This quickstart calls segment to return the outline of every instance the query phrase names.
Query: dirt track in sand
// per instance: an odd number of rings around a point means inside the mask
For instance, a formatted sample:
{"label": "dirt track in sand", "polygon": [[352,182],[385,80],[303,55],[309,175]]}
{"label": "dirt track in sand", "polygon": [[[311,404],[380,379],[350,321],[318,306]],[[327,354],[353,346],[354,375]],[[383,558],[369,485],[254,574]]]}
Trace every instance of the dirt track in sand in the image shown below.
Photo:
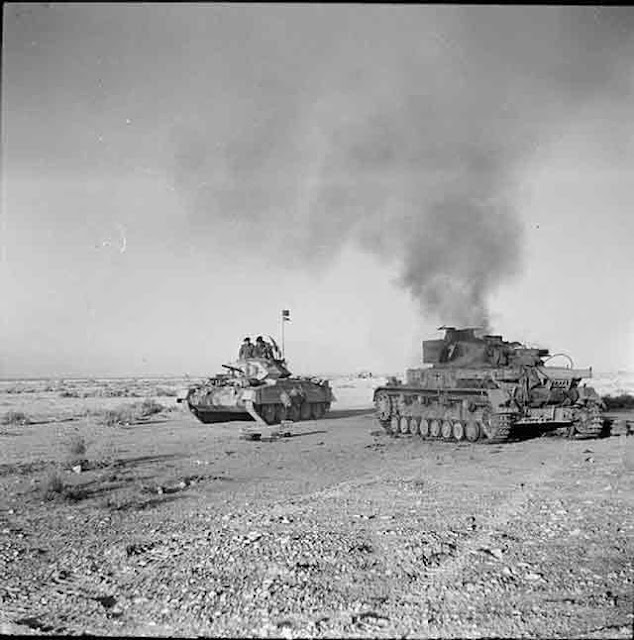
{"label": "dirt track in sand", "polygon": [[[184,413],[143,425],[104,427],[85,422],[5,427],[1,437],[0,482],[0,631],[109,634],[196,635],[491,637],[631,637],[633,621],[634,549],[634,438],[621,436],[589,441],[543,438],[499,445],[429,443],[410,436],[393,439],[379,433],[371,416],[363,411],[341,411],[322,421],[301,424],[301,434],[271,442],[251,442],[239,439],[240,425],[202,425]],[[78,434],[87,440],[88,470],[69,472],[68,441]],[[43,494],[57,468],[65,486],[61,493]]]}

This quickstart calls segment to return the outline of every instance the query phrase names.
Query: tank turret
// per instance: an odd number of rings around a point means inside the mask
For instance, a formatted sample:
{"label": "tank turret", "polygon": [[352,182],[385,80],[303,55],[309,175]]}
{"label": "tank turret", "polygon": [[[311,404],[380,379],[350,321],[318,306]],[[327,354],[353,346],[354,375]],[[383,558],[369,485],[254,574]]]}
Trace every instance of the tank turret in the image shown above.
{"label": "tank turret", "polygon": [[591,388],[581,384],[581,380],[592,377],[591,368],[555,367],[546,365],[551,356],[548,349],[526,347],[520,343],[506,341],[499,335],[486,334],[477,328],[440,327],[446,332],[443,338],[423,341],[423,367],[407,370],[405,383],[396,388],[390,385],[376,389],[374,396],[378,419],[384,428],[392,433],[417,433],[424,438],[428,437],[458,440],[501,442],[509,438],[513,432],[531,427],[546,430],[566,427],[569,434],[587,437],[600,435],[604,424],[601,413],[604,407],[599,395]]}

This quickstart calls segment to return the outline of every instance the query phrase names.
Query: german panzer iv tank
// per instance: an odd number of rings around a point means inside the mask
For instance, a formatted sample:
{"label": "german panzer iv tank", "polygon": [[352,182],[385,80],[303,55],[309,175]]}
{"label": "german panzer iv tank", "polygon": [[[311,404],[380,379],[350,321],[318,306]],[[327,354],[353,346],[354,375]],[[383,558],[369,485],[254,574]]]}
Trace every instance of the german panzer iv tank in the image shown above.
{"label": "german panzer iv tank", "polygon": [[547,349],[528,348],[517,342],[506,342],[498,335],[482,335],[478,329],[442,327],[445,331],[444,339],[423,341],[423,362],[431,367],[406,370],[405,384],[393,378],[386,386],[375,389],[374,400],[377,417],[382,427],[390,434],[415,434],[421,437],[451,441],[475,441],[503,442],[522,431],[537,430],[542,432],[563,429],[569,437],[599,437],[607,423],[603,418],[604,403],[593,388],[580,384],[581,380],[592,377],[592,369],[576,369],[567,367],[546,366],[546,361],[552,357]]}
{"label": "german panzer iv tank", "polygon": [[223,365],[228,371],[210,378],[205,382],[192,386],[185,397],[178,400],[186,403],[193,415],[204,424],[237,420],[255,421],[260,426],[279,424],[284,420],[296,421],[323,418],[334,400],[331,388],[327,380],[317,378],[292,376],[283,359],[272,359],[253,357]]}

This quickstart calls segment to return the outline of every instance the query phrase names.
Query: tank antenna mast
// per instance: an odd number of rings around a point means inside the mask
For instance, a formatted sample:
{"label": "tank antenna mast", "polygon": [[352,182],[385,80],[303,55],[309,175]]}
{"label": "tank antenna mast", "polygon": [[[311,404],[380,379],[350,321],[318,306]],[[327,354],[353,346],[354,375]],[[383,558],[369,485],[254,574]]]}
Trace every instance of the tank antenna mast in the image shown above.
{"label": "tank antenna mast", "polygon": [[282,358],[285,359],[285,351],[284,330],[284,326],[285,322],[290,322],[290,310],[284,308],[281,313],[281,336],[282,354]]}

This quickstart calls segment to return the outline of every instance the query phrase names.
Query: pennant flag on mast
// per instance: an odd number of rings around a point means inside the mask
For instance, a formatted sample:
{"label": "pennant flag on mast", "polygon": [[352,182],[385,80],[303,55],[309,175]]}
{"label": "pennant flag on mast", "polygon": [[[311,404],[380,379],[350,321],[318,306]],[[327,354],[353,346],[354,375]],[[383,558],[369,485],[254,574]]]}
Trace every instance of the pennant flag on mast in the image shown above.
{"label": "pennant flag on mast", "polygon": [[282,312],[282,320],[283,322],[286,321],[290,322],[291,321],[290,314],[290,310],[286,309],[283,309]]}

